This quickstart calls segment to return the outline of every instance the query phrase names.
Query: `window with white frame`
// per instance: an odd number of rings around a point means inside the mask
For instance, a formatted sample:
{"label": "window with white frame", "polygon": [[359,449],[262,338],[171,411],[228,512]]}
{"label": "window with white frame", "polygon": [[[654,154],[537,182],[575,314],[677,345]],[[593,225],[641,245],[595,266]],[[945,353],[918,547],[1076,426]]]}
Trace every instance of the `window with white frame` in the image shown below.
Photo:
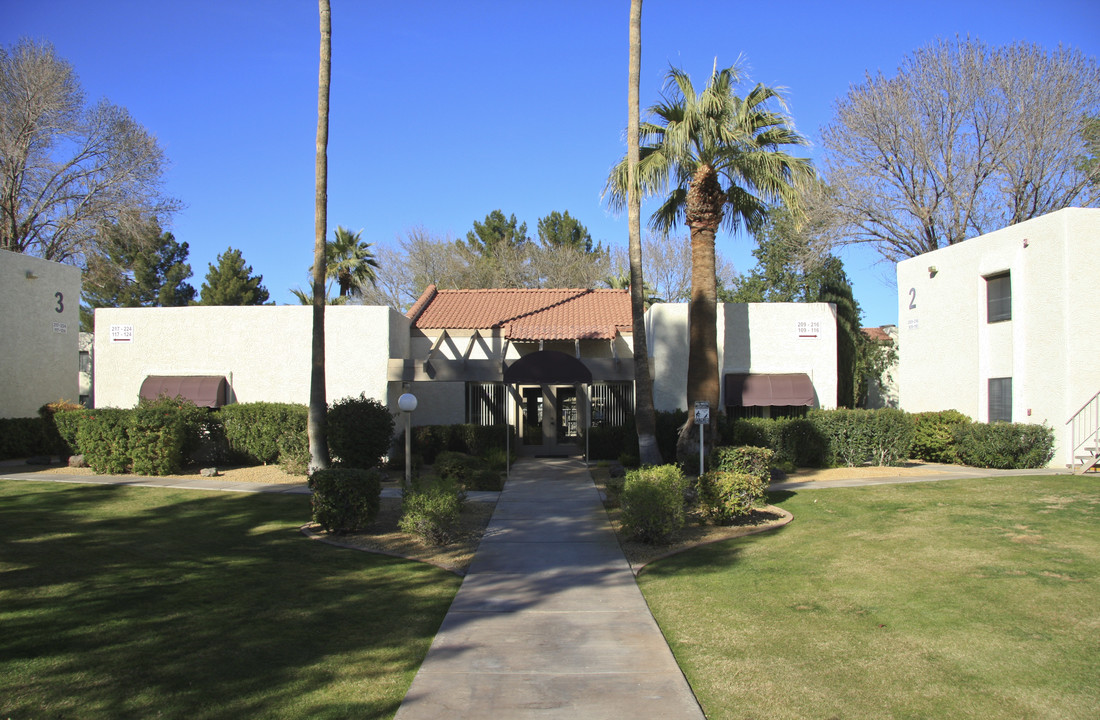
{"label": "window with white frame", "polygon": [[1003,377],[1001,378],[989,378],[988,383],[988,422],[994,422],[1001,421],[1012,422],[1012,377]]}
{"label": "window with white frame", "polygon": [[986,277],[987,313],[987,322],[992,323],[1012,320],[1011,303],[1011,281],[1009,272],[1005,272]]}

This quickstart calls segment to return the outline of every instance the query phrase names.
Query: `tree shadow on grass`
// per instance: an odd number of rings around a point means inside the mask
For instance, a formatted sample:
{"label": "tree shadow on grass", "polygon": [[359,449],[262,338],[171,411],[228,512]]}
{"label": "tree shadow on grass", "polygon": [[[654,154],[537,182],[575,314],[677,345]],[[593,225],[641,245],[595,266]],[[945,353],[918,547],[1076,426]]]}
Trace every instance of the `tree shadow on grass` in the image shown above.
{"label": "tree shadow on grass", "polygon": [[458,578],[430,566],[333,548],[305,540],[296,529],[309,515],[309,498],[301,496],[245,495],[155,489],[0,482],[0,677],[0,715],[68,717],[390,717],[395,712],[459,585]]}

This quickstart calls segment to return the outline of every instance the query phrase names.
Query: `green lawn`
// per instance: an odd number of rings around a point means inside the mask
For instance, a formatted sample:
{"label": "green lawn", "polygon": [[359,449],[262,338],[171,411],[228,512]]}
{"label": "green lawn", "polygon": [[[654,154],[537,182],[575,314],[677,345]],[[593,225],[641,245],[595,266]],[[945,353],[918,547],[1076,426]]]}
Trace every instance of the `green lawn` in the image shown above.
{"label": "green lawn", "polygon": [[794,515],[794,522],[779,531],[702,548],[650,565],[638,582],[709,718],[1030,718],[1100,718],[1100,481],[1095,477],[1059,476],[1004,478],[806,491],[771,498]]}
{"label": "green lawn", "polygon": [[309,497],[0,481],[0,718],[211,718],[215,717],[386,718],[395,713],[458,587],[460,578],[426,565],[331,547],[302,537],[296,527],[309,520]]}

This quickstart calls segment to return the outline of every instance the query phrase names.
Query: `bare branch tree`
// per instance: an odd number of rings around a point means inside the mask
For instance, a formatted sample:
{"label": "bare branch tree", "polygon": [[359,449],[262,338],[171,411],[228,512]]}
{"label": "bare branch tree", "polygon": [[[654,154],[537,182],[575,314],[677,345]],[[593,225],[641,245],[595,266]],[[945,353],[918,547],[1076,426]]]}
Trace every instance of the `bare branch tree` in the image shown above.
{"label": "bare branch tree", "polygon": [[1100,198],[1100,186],[1093,184],[1099,171],[1079,162],[1086,149],[1083,134],[1087,118],[1100,112],[1100,67],[1077,50],[1059,47],[1053,54],[1026,42],[992,49],[977,40],[956,38],[955,42],[940,40],[906,58],[895,76],[870,75],[838,102],[834,119],[823,131],[824,173],[835,194],[839,225],[850,241],[874,243],[885,258],[893,260],[911,257],[1074,204],[1095,206]]}
{"label": "bare branch tree", "polygon": [[158,142],[122,108],[102,100],[88,107],[72,65],[57,56],[51,44],[23,40],[11,49],[0,48],[0,249],[27,253],[56,261],[73,260],[80,263],[95,250],[96,233],[108,224],[117,231],[139,232],[150,223],[163,225],[180,204],[162,194],[162,175],[167,162]]}

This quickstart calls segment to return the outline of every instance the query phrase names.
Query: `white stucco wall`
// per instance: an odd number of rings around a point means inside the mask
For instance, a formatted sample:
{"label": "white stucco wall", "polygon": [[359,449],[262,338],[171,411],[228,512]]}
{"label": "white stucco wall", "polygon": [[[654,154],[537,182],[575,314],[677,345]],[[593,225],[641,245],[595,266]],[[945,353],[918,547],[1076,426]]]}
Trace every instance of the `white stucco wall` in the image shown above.
{"label": "white stucco wall", "polygon": [[[988,421],[988,378],[1012,377],[1014,422],[1045,423],[1056,431],[1056,453],[1051,465],[1063,465],[1069,461],[1065,425],[1071,414],[1100,389],[1100,335],[1095,328],[1096,309],[1100,306],[1100,286],[1094,264],[1100,255],[1100,209],[1069,208],[898,263],[897,270],[899,294],[899,387],[901,408],[911,412],[956,409],[979,421]],[[986,322],[986,277],[1005,271],[1010,272],[1012,320],[995,323]]]}
{"label": "white stucco wall", "polygon": [[[95,320],[95,406],[131,407],[136,405],[141,384],[148,375],[224,375],[229,381],[235,402],[259,401],[308,403],[310,380],[312,309],[306,306],[261,306],[257,307],[214,307],[98,309]],[[332,306],[326,308],[326,389],[329,402],[362,393],[383,401],[388,400],[387,365],[390,356],[401,357],[408,342],[408,319],[388,307]],[[112,342],[111,326],[132,327],[132,342]]]}
{"label": "white stucco wall", "polygon": [[32,417],[43,404],[61,399],[76,402],[79,396],[78,372],[79,303],[81,288],[80,270],[74,266],[56,263],[27,255],[0,250],[0,417]]}
{"label": "white stucco wall", "polygon": [[[827,303],[718,304],[718,349],[720,360],[720,378],[729,373],[805,373],[812,379],[817,396],[817,408],[836,408],[837,390],[836,319],[835,306]],[[646,315],[647,338],[654,377],[654,400],[657,410],[686,409],[686,388],[688,353],[688,304],[661,303],[651,306]]]}

